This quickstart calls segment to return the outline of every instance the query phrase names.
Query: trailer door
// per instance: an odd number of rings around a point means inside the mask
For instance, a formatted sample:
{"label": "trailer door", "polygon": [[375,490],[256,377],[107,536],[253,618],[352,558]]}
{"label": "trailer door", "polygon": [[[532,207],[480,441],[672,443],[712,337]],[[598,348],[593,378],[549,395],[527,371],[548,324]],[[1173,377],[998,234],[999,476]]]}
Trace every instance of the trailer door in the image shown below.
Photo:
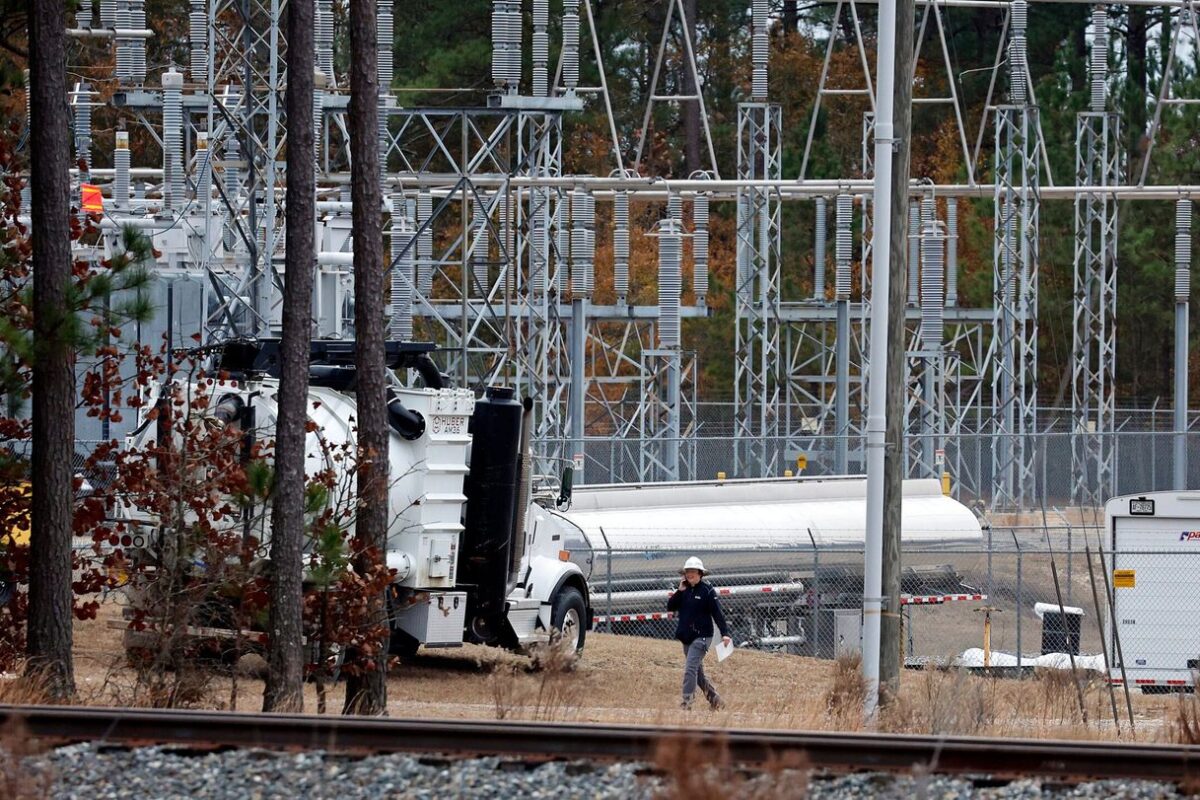
{"label": "trailer door", "polygon": [[[1200,593],[1192,590],[1198,558],[1182,554],[1200,554],[1200,518],[1115,516],[1113,520],[1114,556],[1111,561],[1115,619],[1122,649],[1127,681],[1132,685],[1191,679],[1200,651],[1200,628],[1194,622],[1200,618]],[[1112,670],[1113,677],[1120,677],[1120,670]],[[1110,649],[1115,663],[1117,650]]]}

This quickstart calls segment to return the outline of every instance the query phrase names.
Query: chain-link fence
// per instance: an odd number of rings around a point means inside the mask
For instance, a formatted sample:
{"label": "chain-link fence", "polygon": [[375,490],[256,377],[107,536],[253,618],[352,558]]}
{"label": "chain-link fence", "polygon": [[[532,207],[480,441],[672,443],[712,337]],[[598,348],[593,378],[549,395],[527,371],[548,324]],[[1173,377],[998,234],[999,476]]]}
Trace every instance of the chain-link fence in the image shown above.
{"label": "chain-link fence", "polygon": [[[990,528],[980,546],[904,547],[901,560],[902,648],[908,666],[949,663],[998,668],[1069,667],[1073,655],[1076,668],[1107,674],[1107,664],[1127,667],[1132,685],[1184,683],[1200,657],[1200,629],[1180,622],[1189,607],[1200,613],[1200,593],[1187,578],[1200,566],[1200,554],[1113,549],[1103,546],[1103,530],[1088,526]],[[861,646],[863,555],[861,548],[824,548],[810,544],[783,548],[644,548],[636,550],[598,549],[592,552],[590,581],[596,631],[669,639],[675,633],[675,616],[667,612],[667,600],[679,583],[679,571],[686,557],[700,554],[709,573],[706,580],[716,588],[736,644],[826,659]],[[1165,680],[1162,669],[1177,670],[1174,681]]]}
{"label": "chain-link fence", "polygon": [[[976,434],[930,437],[906,436],[907,477],[939,477],[948,472],[953,496],[968,504],[1036,509],[1043,506],[1095,505],[1095,498],[1172,489],[1176,487],[1176,444],[1182,437],[1187,461],[1181,465],[1186,486],[1200,483],[1200,433],[1129,431],[1103,435],[1052,431],[1023,437]],[[584,439],[582,448],[570,440],[535,441],[535,452],[547,472],[558,473],[554,459],[571,459],[580,448],[584,469],[575,481],[593,484],[712,479],[723,473],[728,478],[780,477],[798,470],[797,460],[803,457],[805,477],[839,474],[840,450],[845,449],[845,474],[865,473],[865,450],[863,437],[809,436],[739,439],[728,436],[681,438],[597,437]],[[1101,475],[1084,453],[1104,453],[1111,468]]]}

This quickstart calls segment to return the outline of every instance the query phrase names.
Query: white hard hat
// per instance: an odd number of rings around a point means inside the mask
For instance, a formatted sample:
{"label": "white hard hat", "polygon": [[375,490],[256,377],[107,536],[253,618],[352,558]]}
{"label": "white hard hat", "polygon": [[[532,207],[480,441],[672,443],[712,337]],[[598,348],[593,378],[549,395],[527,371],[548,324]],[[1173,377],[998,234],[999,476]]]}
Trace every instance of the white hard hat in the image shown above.
{"label": "white hard hat", "polygon": [[693,556],[686,560],[681,572],[691,569],[695,569],[699,571],[703,574],[707,572],[700,558]]}

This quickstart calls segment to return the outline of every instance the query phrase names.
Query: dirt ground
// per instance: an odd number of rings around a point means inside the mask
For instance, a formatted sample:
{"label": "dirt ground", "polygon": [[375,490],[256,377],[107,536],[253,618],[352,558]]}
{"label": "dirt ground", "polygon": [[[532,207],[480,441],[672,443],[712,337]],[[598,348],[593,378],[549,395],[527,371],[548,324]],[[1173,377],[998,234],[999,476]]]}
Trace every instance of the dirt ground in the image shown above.
{"label": "dirt ground", "polygon": [[[507,719],[710,725],[746,728],[859,729],[861,692],[856,665],[789,655],[742,650],[720,664],[711,653],[704,667],[728,704],[724,710],[711,711],[701,702],[689,713],[678,708],[683,656],[676,642],[590,633],[583,656],[570,668],[533,669],[529,658],[477,645],[423,652],[394,666],[388,682],[388,712],[393,717]],[[1087,724],[1079,713],[1078,696],[1068,674],[1048,674],[1025,680],[982,678],[958,672],[904,672],[900,698],[879,722],[883,729],[909,732],[1073,738],[1111,738],[1116,735],[1107,687],[1098,681],[1084,687]],[[76,672],[80,703],[95,705],[145,705],[148,701],[134,671],[125,664],[121,631],[109,624],[120,619],[118,606],[108,602],[97,620],[76,623]],[[235,670],[202,670],[186,704],[192,707],[254,711],[262,708],[262,660],[247,656]],[[1182,701],[1194,714],[1194,697],[1132,695],[1139,740],[1176,739]],[[328,689],[327,712],[340,712],[344,687],[339,683]],[[307,684],[305,711],[318,709],[316,686]],[[1128,737],[1123,695],[1115,696]]]}

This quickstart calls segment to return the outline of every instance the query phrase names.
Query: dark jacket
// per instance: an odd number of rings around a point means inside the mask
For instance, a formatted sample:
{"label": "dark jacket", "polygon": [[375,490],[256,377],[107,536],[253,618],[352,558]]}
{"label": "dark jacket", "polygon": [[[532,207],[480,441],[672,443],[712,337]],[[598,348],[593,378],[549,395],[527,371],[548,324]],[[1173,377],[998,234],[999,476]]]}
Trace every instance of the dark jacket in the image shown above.
{"label": "dark jacket", "polygon": [[727,625],[721,609],[716,590],[702,579],[696,586],[688,586],[673,593],[667,602],[667,610],[677,613],[678,620],[675,637],[686,645],[698,638],[712,637],[714,620],[723,637],[729,635]]}

